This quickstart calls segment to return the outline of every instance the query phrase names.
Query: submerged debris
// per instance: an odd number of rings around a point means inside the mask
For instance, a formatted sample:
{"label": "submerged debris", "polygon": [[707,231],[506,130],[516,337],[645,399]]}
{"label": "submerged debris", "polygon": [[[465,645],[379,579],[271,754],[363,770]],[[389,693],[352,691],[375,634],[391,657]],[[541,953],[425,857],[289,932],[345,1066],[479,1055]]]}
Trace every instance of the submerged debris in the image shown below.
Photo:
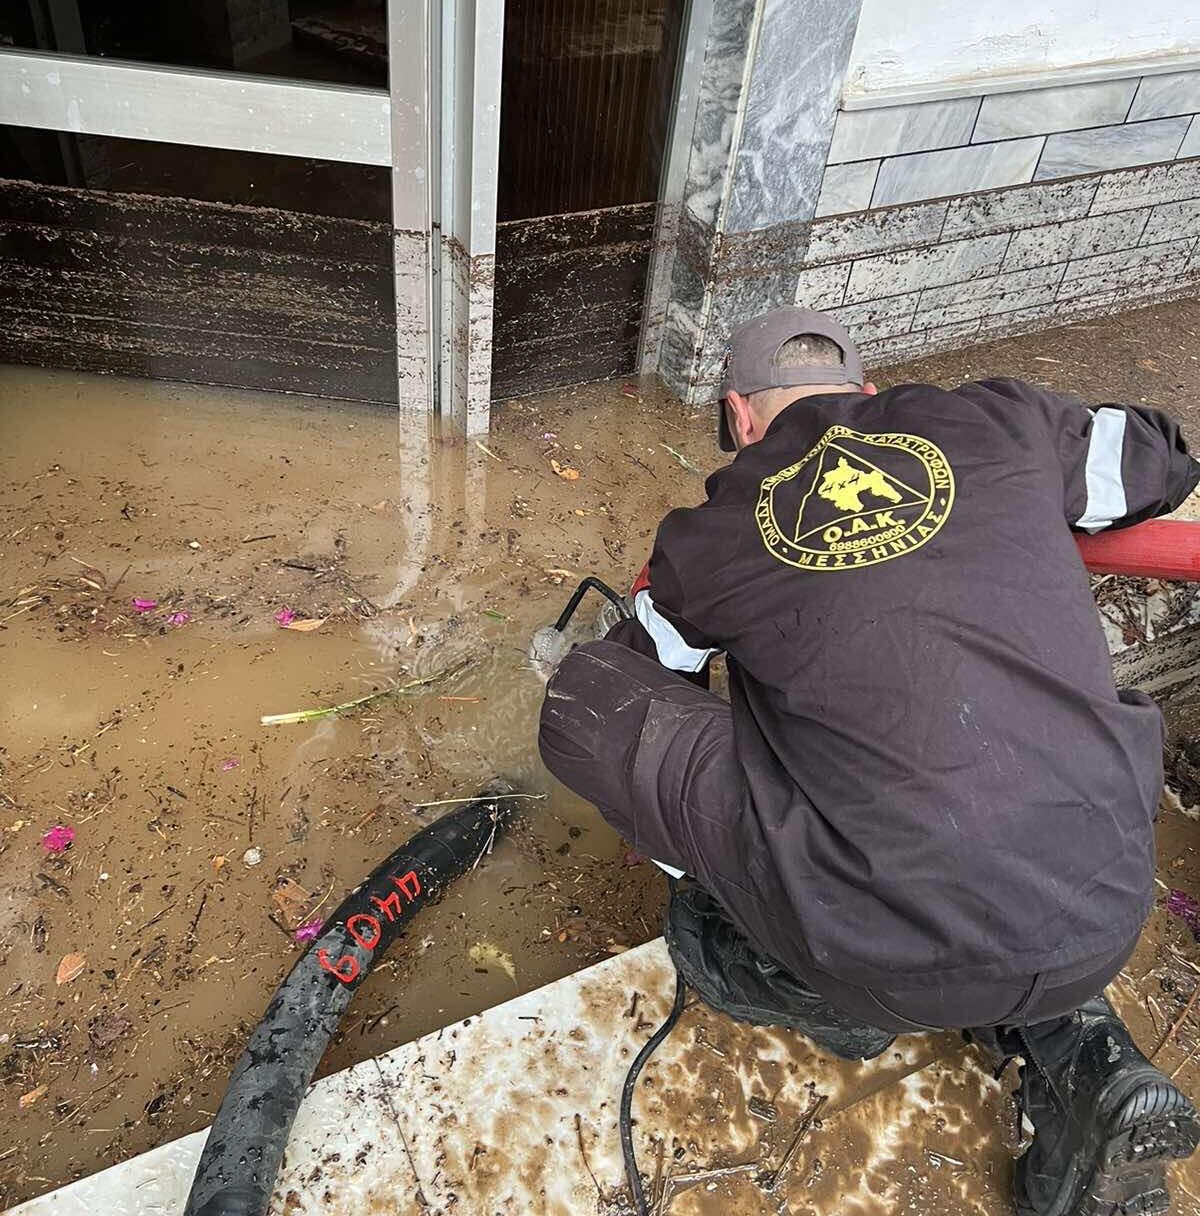
{"label": "submerged debris", "polygon": [[300,921],[306,907],[312,899],[310,892],[290,878],[283,878],[272,892],[271,898],[286,922],[290,925]]}
{"label": "submerged debris", "polygon": [[132,1021],[120,1015],[106,1010],[95,1015],[89,1020],[87,1030],[89,1044],[95,1054],[102,1055],[110,1052],[117,1042],[132,1029]]}
{"label": "submerged debris", "polygon": [[659,446],[665,450],[685,469],[693,473],[702,474],[703,470],[691,461],[683,454],[676,449],[665,443],[660,443]]}
{"label": "submerged debris", "polygon": [[471,663],[471,658],[429,676],[416,678],[398,686],[381,689],[344,703],[322,708],[272,715],[265,715],[260,718],[261,725],[299,724],[341,714],[388,697],[403,695],[416,689],[434,684],[460,673]]}
{"label": "submerged debris", "polygon": [[313,941],[320,936],[324,926],[323,920],[319,917],[313,917],[297,927],[294,932],[294,940],[298,943],[304,944]]}
{"label": "submerged debris", "polygon": [[47,854],[57,854],[65,851],[72,845],[76,838],[75,830],[69,826],[58,824],[48,829],[41,837],[41,845]]}
{"label": "submerged debris", "polygon": [[55,981],[58,986],[71,982],[81,974],[85,968],[87,963],[86,955],[82,952],[72,952],[63,956],[58,966]]}
{"label": "submerged debris", "polygon": [[1171,889],[1166,902],[1167,911],[1181,919],[1188,927],[1196,940],[1200,942],[1200,902],[1180,889]]}
{"label": "submerged debris", "polygon": [[315,618],[298,618],[294,616],[285,623],[281,623],[283,628],[298,632],[309,632],[314,631],[322,626],[328,618],[323,617]]}
{"label": "submerged debris", "polygon": [[490,942],[482,940],[471,947],[468,953],[471,961],[477,966],[488,970],[497,968],[505,972],[515,985],[517,984],[515,965],[511,954]]}

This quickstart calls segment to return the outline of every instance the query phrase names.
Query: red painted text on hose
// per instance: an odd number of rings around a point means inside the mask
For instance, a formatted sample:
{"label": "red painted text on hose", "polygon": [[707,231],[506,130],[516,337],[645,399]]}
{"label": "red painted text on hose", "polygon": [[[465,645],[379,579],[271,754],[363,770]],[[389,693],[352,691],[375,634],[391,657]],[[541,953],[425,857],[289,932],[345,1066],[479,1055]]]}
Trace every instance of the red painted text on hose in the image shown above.
{"label": "red painted text on hose", "polygon": [[[405,904],[411,905],[421,893],[422,887],[414,869],[402,875],[392,877],[391,881],[397,889],[383,897],[372,895],[370,901],[376,915],[368,911],[352,913],[345,922],[346,930],[354,942],[363,949],[372,950],[378,945],[383,935],[381,917],[393,924],[403,913]],[[334,961],[324,947],[315,952],[319,965],[343,983],[349,984],[359,976],[361,968],[357,958],[346,953]]]}

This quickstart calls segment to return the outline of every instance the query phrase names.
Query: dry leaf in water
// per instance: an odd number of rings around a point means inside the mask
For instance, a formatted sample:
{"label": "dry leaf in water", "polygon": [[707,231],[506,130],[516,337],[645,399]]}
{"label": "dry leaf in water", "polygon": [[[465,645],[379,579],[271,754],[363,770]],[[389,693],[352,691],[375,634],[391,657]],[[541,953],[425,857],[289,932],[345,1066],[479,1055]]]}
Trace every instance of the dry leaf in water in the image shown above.
{"label": "dry leaf in water", "polygon": [[60,960],[56,975],[56,985],[61,985],[70,982],[79,976],[85,968],[87,962],[86,955],[81,952],[72,952],[67,954]]}
{"label": "dry leaf in water", "polygon": [[303,632],[311,632],[321,627],[328,618],[306,618],[304,619],[296,619],[286,623],[282,627],[289,630]]}
{"label": "dry leaf in water", "polygon": [[579,471],[569,466],[561,465],[557,460],[552,459],[550,463],[553,471],[560,477],[566,480],[574,481],[579,479],[581,475]]}
{"label": "dry leaf in water", "polygon": [[517,984],[514,961],[511,954],[492,943],[487,941],[479,941],[469,949],[469,958],[475,965],[489,970],[497,968],[505,972],[515,985]]}
{"label": "dry leaf in water", "polygon": [[288,924],[292,925],[300,920],[311,896],[307,890],[291,879],[283,879],[272,893],[272,899]]}
{"label": "dry leaf in water", "polygon": [[19,1108],[26,1109],[30,1107],[40,1100],[46,1093],[49,1085],[43,1084],[30,1091],[20,1096],[19,1101]]}

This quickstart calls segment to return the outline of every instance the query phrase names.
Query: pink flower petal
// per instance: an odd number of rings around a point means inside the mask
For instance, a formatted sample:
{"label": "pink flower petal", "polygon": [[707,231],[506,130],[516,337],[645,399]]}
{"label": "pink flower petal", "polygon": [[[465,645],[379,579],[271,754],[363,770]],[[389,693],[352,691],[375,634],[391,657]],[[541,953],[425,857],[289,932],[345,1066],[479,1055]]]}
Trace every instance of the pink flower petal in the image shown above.
{"label": "pink flower petal", "polygon": [[311,942],[320,936],[323,928],[323,920],[319,917],[315,917],[301,924],[294,932],[294,938],[296,942],[301,943]]}
{"label": "pink flower petal", "polygon": [[48,854],[56,854],[64,851],[75,841],[76,833],[72,827],[61,825],[55,825],[44,833],[41,839],[42,846]]}
{"label": "pink flower petal", "polygon": [[182,610],[172,613],[168,618],[168,623],[174,626],[180,626],[185,625],[191,621],[191,615],[187,611]]}
{"label": "pink flower petal", "polygon": [[293,622],[296,618],[296,612],[289,607],[285,606],[279,609],[274,615],[274,619],[280,626],[285,627]]}
{"label": "pink flower petal", "polygon": [[552,440],[557,439],[557,432],[547,431],[542,434],[542,440]]}
{"label": "pink flower petal", "polygon": [[153,611],[157,608],[157,601],[152,599],[133,597],[132,604],[135,612],[140,613],[145,613]]}
{"label": "pink flower petal", "polygon": [[1169,893],[1166,903],[1166,907],[1169,912],[1182,920],[1192,932],[1197,941],[1200,941],[1200,902],[1180,889],[1172,889]]}
{"label": "pink flower petal", "polygon": [[227,758],[222,765],[222,771],[227,772],[237,768],[240,762],[238,758]]}

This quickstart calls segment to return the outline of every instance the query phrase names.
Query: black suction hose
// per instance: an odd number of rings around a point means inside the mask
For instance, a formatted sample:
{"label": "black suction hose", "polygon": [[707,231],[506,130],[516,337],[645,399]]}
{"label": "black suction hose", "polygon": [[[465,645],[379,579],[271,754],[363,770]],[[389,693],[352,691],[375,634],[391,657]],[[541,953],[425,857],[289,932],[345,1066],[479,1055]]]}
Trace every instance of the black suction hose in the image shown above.
{"label": "black suction hose", "polygon": [[420,908],[440,898],[451,882],[471,868],[513,818],[515,802],[500,793],[488,792],[425,828],[387,858],[331,915],[324,929],[280,985],[235,1068],[201,1156],[183,1216],[265,1216],[294,1118],[321,1058],[349,1002],[374,965]]}
{"label": "black suction hose", "polygon": [[[620,1100],[618,1126],[625,1172],[635,1206],[637,1216],[649,1216],[649,1209],[636,1160],[632,1135],[632,1105],[638,1078],[645,1064],[674,1028],[683,1010],[687,988],[682,977],[677,970],[675,995],[672,1007],[663,1023],[636,1055],[628,1071],[623,1087]],[[667,876],[671,897],[675,895],[677,879]]]}
{"label": "black suction hose", "polygon": [[606,584],[594,576],[587,576],[579,584],[554,625],[556,632],[562,632],[578,608],[584,596],[589,589],[595,589],[617,607],[622,618],[627,619],[631,615],[624,598]]}
{"label": "black suction hose", "polygon": [[632,1103],[638,1078],[644,1065],[673,1029],[683,1010],[686,991],[683,979],[677,974],[674,1002],[667,1018],[637,1054],[629,1070],[622,1090],[619,1112],[619,1132],[626,1176],[638,1216],[649,1216],[649,1209],[636,1160],[632,1137]]}

